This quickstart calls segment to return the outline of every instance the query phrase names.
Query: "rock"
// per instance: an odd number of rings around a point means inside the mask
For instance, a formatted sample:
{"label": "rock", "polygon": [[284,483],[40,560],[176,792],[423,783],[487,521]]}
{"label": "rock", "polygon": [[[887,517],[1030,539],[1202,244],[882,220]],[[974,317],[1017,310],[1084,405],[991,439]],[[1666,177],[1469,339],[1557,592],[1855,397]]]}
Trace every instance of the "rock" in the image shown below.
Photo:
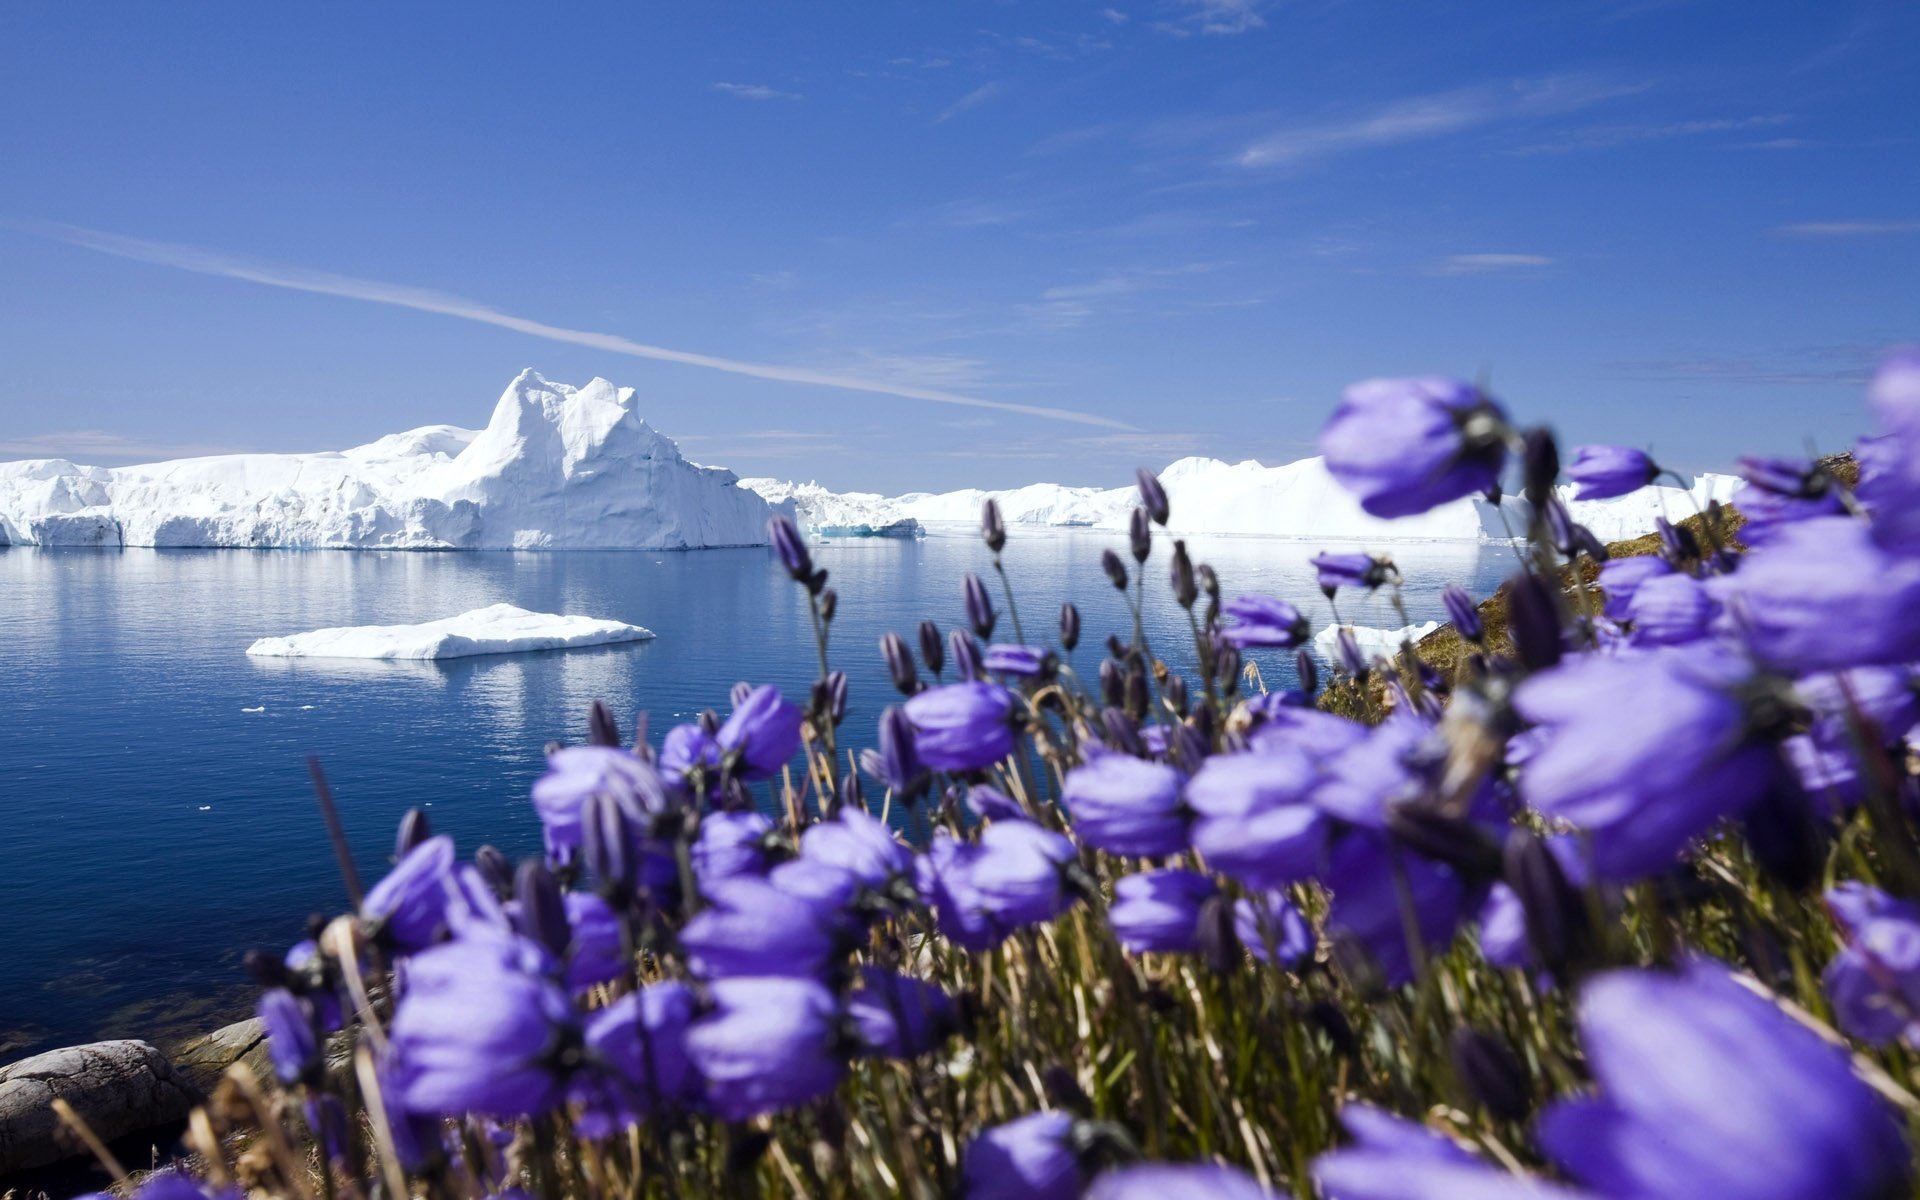
{"label": "rock", "polygon": [[270,1078],[271,1072],[263,1023],[256,1018],[250,1018],[185,1041],[171,1048],[171,1058],[177,1072],[190,1087],[201,1095],[209,1095],[227,1070],[236,1063],[242,1063],[262,1082]]}
{"label": "rock", "polygon": [[49,1051],[0,1068],[0,1174],[55,1162],[83,1151],[51,1107],[56,1098],[66,1100],[104,1142],[188,1116],[197,1098],[193,1088],[154,1046],[139,1040],[113,1040]]}

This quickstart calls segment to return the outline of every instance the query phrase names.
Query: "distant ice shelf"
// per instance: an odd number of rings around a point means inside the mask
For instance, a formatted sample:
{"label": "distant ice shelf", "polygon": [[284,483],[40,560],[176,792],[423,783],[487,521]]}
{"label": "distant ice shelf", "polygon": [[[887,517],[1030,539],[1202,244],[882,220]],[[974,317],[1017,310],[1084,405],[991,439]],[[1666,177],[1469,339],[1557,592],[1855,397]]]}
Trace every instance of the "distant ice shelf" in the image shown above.
{"label": "distant ice shelf", "polygon": [[534,612],[504,602],[435,621],[409,625],[374,625],[326,628],[288,636],[257,639],[247,650],[249,656],[410,660],[426,660],[583,647],[651,639],[655,634],[643,627],[612,620]]}
{"label": "distant ice shelf", "polygon": [[1435,620],[1423,623],[1394,629],[1356,626],[1329,625],[1314,636],[1314,647],[1321,656],[1331,662],[1339,662],[1337,642],[1340,631],[1344,628],[1350,631],[1363,659],[1370,661],[1377,659],[1392,659],[1405,641],[1417,644],[1440,628],[1441,623]]}

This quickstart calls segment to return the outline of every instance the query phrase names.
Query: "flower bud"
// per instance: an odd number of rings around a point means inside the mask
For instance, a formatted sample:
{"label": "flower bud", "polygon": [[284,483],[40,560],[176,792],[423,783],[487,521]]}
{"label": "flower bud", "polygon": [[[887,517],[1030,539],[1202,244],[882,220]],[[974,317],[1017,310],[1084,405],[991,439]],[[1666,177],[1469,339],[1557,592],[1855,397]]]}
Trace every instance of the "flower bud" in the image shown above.
{"label": "flower bud", "polygon": [[1217,574],[1210,564],[1203,563],[1196,566],[1196,577],[1202,592],[1212,600],[1217,603],[1220,598],[1221,590]]}
{"label": "flower bud", "polygon": [[964,630],[953,630],[949,637],[952,658],[957,672],[962,680],[971,682],[980,679],[984,672],[982,656],[977,643]]}
{"label": "flower bud", "polygon": [[614,714],[604,701],[596,699],[590,706],[588,717],[588,744],[616,748],[622,744]]}
{"label": "flower bud", "polygon": [[1144,564],[1151,552],[1151,538],[1149,520],[1145,509],[1135,507],[1129,519],[1129,542],[1131,555],[1138,564]]}
{"label": "flower bud", "polygon": [[1125,591],[1128,585],[1128,575],[1122,559],[1111,549],[1102,550],[1101,567],[1116,590]]}
{"label": "flower bud", "polygon": [[1442,593],[1443,603],[1457,633],[1465,640],[1478,644],[1484,636],[1484,627],[1478,610],[1468,593],[1457,585],[1449,585]]}
{"label": "flower bud", "polygon": [[880,648],[893,684],[903,695],[913,695],[920,686],[912,655],[904,640],[897,633],[887,632],[881,639]]}
{"label": "flower bud", "polygon": [[827,712],[833,725],[838,726],[845,719],[848,700],[848,679],[844,671],[833,671],[827,677],[826,681],[828,696]]}
{"label": "flower bud", "polygon": [[1177,603],[1184,609],[1191,609],[1198,597],[1198,590],[1193,567],[1183,540],[1175,540],[1170,572],[1172,589]]}
{"label": "flower bud", "polygon": [[1110,708],[1119,708],[1124,700],[1123,686],[1120,670],[1113,658],[1101,660],[1098,671],[1099,681],[1103,704]]}
{"label": "flower bud", "polygon": [[503,895],[511,888],[513,881],[513,867],[502,852],[492,845],[481,845],[474,854],[474,864],[482,876],[497,893]]}
{"label": "flower bud", "polygon": [[1419,803],[1389,804],[1386,810],[1386,829],[1400,843],[1421,856],[1453,867],[1470,883],[1496,879],[1502,872],[1501,845],[1494,837],[1470,819],[1449,815]]}
{"label": "flower bud", "polygon": [[1558,978],[1565,978],[1569,971],[1591,964],[1596,950],[1596,939],[1584,897],[1571,883],[1547,844],[1533,834],[1522,831],[1509,835],[1503,854],[1503,878],[1519,900],[1524,914],[1528,945],[1535,961]]}
{"label": "flower bud", "polygon": [[997,619],[990,597],[983,583],[976,574],[970,572],[964,577],[963,586],[966,611],[969,623],[977,636],[983,639],[991,638]]}
{"label": "flower bud", "polygon": [[1532,572],[1525,572],[1512,579],[1509,598],[1509,627],[1519,659],[1530,671],[1544,671],[1560,662],[1564,650],[1560,614],[1554,593],[1546,582]]}
{"label": "flower bud", "polygon": [[922,658],[930,671],[938,680],[945,663],[943,640],[938,626],[932,620],[924,620],[919,624],[918,635]]}
{"label": "flower bud", "polygon": [[834,618],[837,608],[837,592],[833,589],[828,588],[821,591],[819,595],[819,611],[821,621],[825,624],[830,624]]}
{"label": "flower bud", "polygon": [[1341,626],[1336,635],[1336,653],[1342,668],[1355,679],[1365,678],[1370,672],[1370,665],[1360,650],[1350,626]]}
{"label": "flower bud", "polygon": [[1319,685],[1319,674],[1317,661],[1311,652],[1303,648],[1295,653],[1295,664],[1300,683],[1300,690],[1306,695],[1310,697],[1317,693]]}
{"label": "flower bud", "polygon": [[749,682],[742,680],[735,683],[729,691],[729,702],[731,708],[737,709],[745,704],[752,691],[752,686]]}
{"label": "flower bud", "polygon": [[[704,733],[711,737],[717,734],[721,726],[721,719],[714,709],[704,709],[696,717],[696,722]],[[736,685],[733,695],[735,704],[740,703],[750,692],[750,685],[743,682]]]}
{"label": "flower bud", "polygon": [[1145,670],[1140,665],[1128,668],[1125,677],[1125,706],[1128,712],[1139,720],[1145,720],[1149,706],[1149,689]]}
{"label": "flower bud", "polygon": [[1221,975],[1229,974],[1242,963],[1245,956],[1235,928],[1232,902],[1227,896],[1213,895],[1201,904],[1197,925],[1196,942],[1199,955],[1212,971]]}
{"label": "flower bud", "polygon": [[432,835],[427,816],[420,807],[408,808],[401,820],[397,829],[394,857],[396,862],[406,857],[407,853],[427,840]]}
{"label": "flower bud", "polygon": [[1059,612],[1059,634],[1061,646],[1064,651],[1070,652],[1076,648],[1081,634],[1081,618],[1077,607],[1070,603],[1064,603]]}
{"label": "flower bud", "polygon": [[796,581],[805,582],[810,578],[813,570],[809,552],[799,532],[791,520],[783,516],[776,516],[768,522],[770,540],[782,565]]}
{"label": "flower bud", "polygon": [[1189,698],[1187,686],[1183,677],[1178,675],[1169,675],[1162,687],[1163,696],[1176,713],[1183,717],[1189,712]]}
{"label": "flower bud", "polygon": [[1138,488],[1144,510],[1155,523],[1165,527],[1170,515],[1169,501],[1162,485],[1155,474],[1144,468],[1138,468],[1136,475]]}
{"label": "flower bud", "polygon": [[1804,891],[1817,881],[1826,856],[1825,837],[1810,799],[1790,771],[1782,771],[1778,782],[1747,807],[1741,818],[1741,830],[1754,859],[1764,872],[1790,892]]}
{"label": "flower bud", "polygon": [[1524,433],[1524,475],[1523,494],[1538,513],[1546,506],[1560,472],[1560,460],[1557,444],[1550,430],[1543,427],[1537,427]]}
{"label": "flower bud", "polygon": [[608,792],[598,792],[588,797],[582,808],[583,853],[587,867],[605,895],[626,895],[635,880],[634,830],[623,808]]}
{"label": "flower bud", "polygon": [[824,589],[830,574],[823,568],[815,571],[804,581],[810,594],[819,595]]}
{"label": "flower bud", "polygon": [[515,922],[523,935],[547,948],[556,958],[563,957],[572,939],[562,892],[553,874],[538,860],[529,859],[521,864],[515,875],[515,898],[519,904]]}
{"label": "flower bud", "polygon": [[997,501],[990,497],[983,502],[981,521],[982,532],[985,543],[993,554],[998,555],[1005,545],[1007,538],[1006,527]]}
{"label": "flower bud", "polygon": [[1656,518],[1656,528],[1659,534],[1665,558],[1676,567],[1701,558],[1699,543],[1690,530],[1673,524],[1663,517]]}
{"label": "flower bud", "polygon": [[1240,651],[1230,644],[1221,644],[1215,647],[1214,655],[1215,677],[1222,689],[1230,694],[1237,688],[1242,659]]}
{"label": "flower bud", "polygon": [[1506,1042],[1495,1034],[1469,1028],[1463,1028],[1455,1032],[1450,1042],[1450,1057],[1456,1078],[1467,1095],[1497,1120],[1517,1122],[1529,1116],[1532,1106],[1531,1091],[1525,1070]]}
{"label": "flower bud", "polygon": [[858,772],[850,771],[842,775],[837,785],[837,800],[839,808],[866,811],[864,787]]}

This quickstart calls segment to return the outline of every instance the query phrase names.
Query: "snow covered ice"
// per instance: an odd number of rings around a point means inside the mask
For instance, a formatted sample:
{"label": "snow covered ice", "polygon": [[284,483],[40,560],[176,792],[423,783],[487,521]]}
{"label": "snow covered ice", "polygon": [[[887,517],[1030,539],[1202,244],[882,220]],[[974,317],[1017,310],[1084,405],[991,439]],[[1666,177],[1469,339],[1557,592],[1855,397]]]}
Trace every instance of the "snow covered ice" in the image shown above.
{"label": "snow covered ice", "polygon": [[1337,643],[1340,630],[1345,628],[1350,631],[1363,659],[1370,662],[1376,659],[1393,659],[1404,642],[1418,643],[1441,627],[1441,621],[1430,621],[1425,623],[1392,629],[1357,626],[1330,625],[1314,635],[1314,647],[1321,657],[1331,662],[1339,662]]}
{"label": "snow covered ice", "polygon": [[384,437],[338,453],[224,455],[109,469],[50,459],[0,463],[0,544],[429,549],[694,548],[766,544],[765,524],[777,509],[737,484],[732,471],[689,463],[674,443],[640,419],[633,390],[597,378],[578,388],[549,382],[529,369],[510,383],[481,431],[439,424]]}
{"label": "snow covered ice", "polygon": [[425,660],[530,651],[574,648],[650,639],[655,635],[646,628],[613,620],[540,613],[501,603],[439,620],[410,625],[374,625],[327,628],[289,636],[258,639],[246,652],[255,657],[287,657]]}

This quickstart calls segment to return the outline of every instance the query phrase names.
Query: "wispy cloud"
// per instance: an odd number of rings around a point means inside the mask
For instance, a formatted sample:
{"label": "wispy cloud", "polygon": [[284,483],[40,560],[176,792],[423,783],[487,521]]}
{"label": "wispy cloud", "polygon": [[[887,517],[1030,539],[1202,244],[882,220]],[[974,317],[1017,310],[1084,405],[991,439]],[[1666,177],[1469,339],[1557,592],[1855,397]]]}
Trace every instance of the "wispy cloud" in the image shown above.
{"label": "wispy cloud", "polygon": [[998,81],[992,81],[978,87],[967,93],[951,104],[935,118],[935,123],[942,123],[991,101],[1004,90],[1004,85]]}
{"label": "wispy cloud", "polygon": [[1871,237],[1920,233],[1920,220],[1867,220],[1863,219],[1797,223],[1778,226],[1772,232],[1779,236],[1801,238],[1840,238]]}
{"label": "wispy cloud", "polygon": [[710,85],[712,90],[741,99],[755,101],[797,101],[804,98],[801,94],[779,90],[762,84],[745,84],[729,82],[716,82]]}
{"label": "wispy cloud", "polygon": [[1163,288],[1179,277],[1203,274],[1215,270],[1219,263],[1195,262],[1173,266],[1140,268],[1114,272],[1092,279],[1045,289],[1036,302],[1020,305],[1016,311],[1029,328],[1062,329],[1083,325],[1098,315],[1126,310],[1128,299],[1140,293]]}
{"label": "wispy cloud", "polygon": [[1575,111],[1644,89],[1587,75],[1567,75],[1519,82],[1507,87],[1475,87],[1403,99],[1336,119],[1296,125],[1271,132],[1247,145],[1234,159],[1240,166],[1257,168],[1291,166],[1344,153],[1441,137],[1508,121]]}
{"label": "wispy cloud", "polygon": [[1134,427],[1097,414],[1060,408],[1018,404],[968,396],[937,388],[799,367],[747,361],[654,346],[614,334],[566,328],[499,311],[480,302],[432,290],[249,259],[206,248],[131,237],[66,225],[14,223],[12,227],[103,253],[197,273],[293,290],[360,300],[453,317],[514,331],[534,337],[637,358],[680,364],[776,382],[826,387],[958,406],[1000,411],[1125,431]]}
{"label": "wispy cloud", "polygon": [[245,452],[243,448],[227,444],[172,441],[119,434],[98,430],[72,430],[0,439],[0,454],[30,458],[59,458],[86,463],[108,461],[134,463]]}
{"label": "wispy cloud", "polygon": [[1178,36],[1186,36],[1196,30],[1204,35],[1231,36],[1250,32],[1266,26],[1262,11],[1266,6],[1266,0],[1176,0],[1176,7],[1184,11],[1175,19],[1155,23],[1156,30]]}
{"label": "wispy cloud", "polygon": [[1110,22],[1117,25],[1126,24],[1130,19],[1128,14],[1115,8],[1109,7],[1101,10],[1101,16]]}
{"label": "wispy cloud", "polygon": [[1621,124],[1596,126],[1576,131],[1556,140],[1513,148],[1503,152],[1512,155],[1562,154],[1582,151],[1608,149],[1628,145],[1772,128],[1792,123],[1798,118],[1785,114],[1769,114],[1735,118],[1714,118],[1652,124]]}
{"label": "wispy cloud", "polygon": [[1520,253],[1469,253],[1450,255],[1432,265],[1430,273],[1442,275],[1458,275],[1526,272],[1550,266],[1557,260],[1549,256]]}

